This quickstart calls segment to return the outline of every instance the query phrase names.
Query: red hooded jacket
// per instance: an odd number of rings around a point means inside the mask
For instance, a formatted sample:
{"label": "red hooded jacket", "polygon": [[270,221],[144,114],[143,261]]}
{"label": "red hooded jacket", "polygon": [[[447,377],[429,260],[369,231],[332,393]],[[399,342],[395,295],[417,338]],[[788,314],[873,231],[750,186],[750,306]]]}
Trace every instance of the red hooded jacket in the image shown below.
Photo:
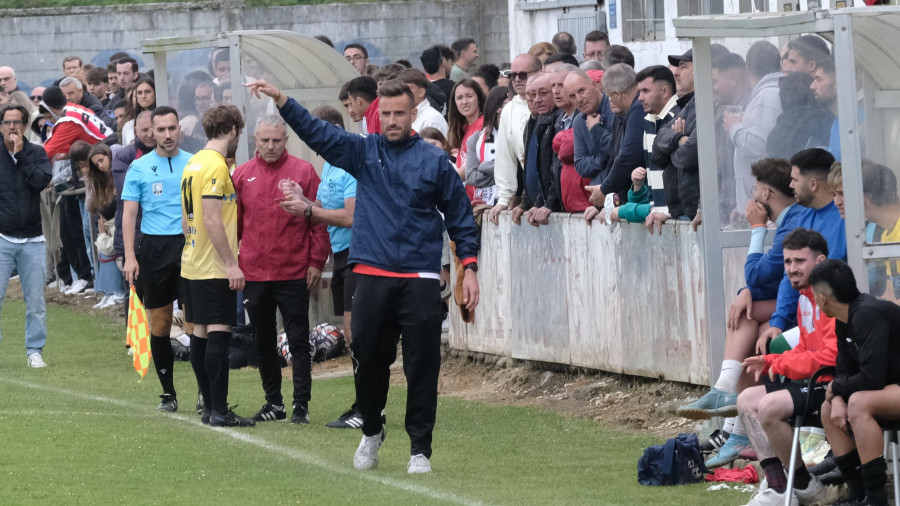
{"label": "red hooded jacket", "polygon": [[572,129],[559,131],[553,139],[552,148],[557,154],[562,164],[560,176],[562,204],[566,212],[575,213],[580,213],[593,205],[589,201],[590,193],[585,190],[583,186],[590,185],[590,178],[581,177],[575,169],[574,160],[574,133]]}
{"label": "red hooded jacket", "polygon": [[798,302],[797,318],[800,336],[797,346],[781,354],[768,354],[764,356],[768,367],[777,374],[784,376],[793,380],[801,380],[808,379],[821,367],[835,365],[837,356],[837,339],[835,331],[835,320],[823,314],[816,303],[810,288],[800,290],[800,298]]}

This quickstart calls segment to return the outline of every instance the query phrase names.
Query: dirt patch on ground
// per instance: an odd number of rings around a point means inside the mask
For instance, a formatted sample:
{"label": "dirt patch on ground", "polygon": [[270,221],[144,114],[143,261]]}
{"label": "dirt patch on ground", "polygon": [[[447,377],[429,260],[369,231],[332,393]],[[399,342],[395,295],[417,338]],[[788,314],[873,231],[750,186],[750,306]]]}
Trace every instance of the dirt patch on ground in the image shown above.
{"label": "dirt patch on ground", "polygon": [[[644,430],[665,438],[694,429],[695,422],[675,416],[674,408],[703,394],[704,388],[673,382],[628,376],[557,365],[523,361],[490,355],[449,349],[446,345],[442,351],[443,359],[439,387],[440,394],[499,405],[533,406],[570,416],[590,419],[603,424],[626,429]],[[47,303],[105,317],[124,324],[124,309],[121,305],[99,310],[90,307],[100,300],[101,294],[68,296],[54,289],[46,289],[45,296]],[[351,365],[349,354],[313,365],[313,376],[324,378],[351,375]],[[7,294],[10,299],[21,300],[22,295],[18,280],[11,280]],[[402,357],[398,357],[391,380],[397,384],[403,384]],[[284,376],[290,378],[290,368],[284,368]]]}

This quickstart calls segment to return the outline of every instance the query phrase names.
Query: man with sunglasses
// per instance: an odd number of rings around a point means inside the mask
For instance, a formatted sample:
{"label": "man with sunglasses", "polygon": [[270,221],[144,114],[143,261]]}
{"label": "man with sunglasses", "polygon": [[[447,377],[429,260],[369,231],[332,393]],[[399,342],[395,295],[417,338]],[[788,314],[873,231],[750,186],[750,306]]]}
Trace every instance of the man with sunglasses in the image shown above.
{"label": "man with sunglasses", "polygon": [[45,87],[38,86],[38,87],[33,88],[30,96],[30,100],[36,105],[40,104]]}
{"label": "man with sunglasses", "polygon": [[512,62],[509,76],[512,87],[516,94],[513,98],[502,110],[496,142],[495,179],[499,193],[498,203],[490,210],[489,218],[492,223],[497,224],[500,211],[515,208],[519,202],[521,193],[519,182],[522,178],[525,150],[524,129],[531,115],[526,102],[526,83],[529,76],[541,71],[542,65],[539,59],[531,54],[526,53],[518,56]]}

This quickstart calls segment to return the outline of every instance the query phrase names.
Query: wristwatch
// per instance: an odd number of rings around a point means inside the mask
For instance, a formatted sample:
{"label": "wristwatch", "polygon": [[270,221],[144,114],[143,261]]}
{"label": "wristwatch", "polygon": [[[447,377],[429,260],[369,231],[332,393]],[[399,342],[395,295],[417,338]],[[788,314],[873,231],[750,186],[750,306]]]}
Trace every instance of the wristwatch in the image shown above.
{"label": "wristwatch", "polygon": [[464,266],[464,270],[468,269],[473,271],[474,272],[478,272],[478,266],[477,262],[472,262]]}
{"label": "wristwatch", "polygon": [[310,204],[305,210],[304,212],[304,216],[307,217],[311,217],[313,205]]}

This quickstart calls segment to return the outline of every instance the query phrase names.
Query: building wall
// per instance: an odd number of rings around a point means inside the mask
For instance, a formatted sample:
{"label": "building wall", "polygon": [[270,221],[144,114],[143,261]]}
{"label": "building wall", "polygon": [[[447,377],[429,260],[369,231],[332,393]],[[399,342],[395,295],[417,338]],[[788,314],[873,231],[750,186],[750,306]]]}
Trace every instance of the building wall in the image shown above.
{"label": "building wall", "polygon": [[232,30],[277,29],[296,31],[309,35],[326,34],[339,47],[351,42],[363,43],[369,50],[373,63],[381,65],[400,58],[408,59],[420,67],[419,56],[426,47],[438,43],[449,44],[458,37],[471,36],[478,42],[483,61],[497,63],[508,60],[508,22],[505,2],[493,0],[433,0],[247,8],[242,1],[227,0],[223,2],[197,2],[66,8],[14,9],[0,11],[0,47],[4,48],[1,64],[12,66],[22,87],[27,88],[62,77],[62,61],[65,56],[76,55],[95,65],[105,65],[110,55],[120,50],[141,57],[142,69],[152,68],[152,60],[141,54],[142,41],[151,38],[192,36]]}

